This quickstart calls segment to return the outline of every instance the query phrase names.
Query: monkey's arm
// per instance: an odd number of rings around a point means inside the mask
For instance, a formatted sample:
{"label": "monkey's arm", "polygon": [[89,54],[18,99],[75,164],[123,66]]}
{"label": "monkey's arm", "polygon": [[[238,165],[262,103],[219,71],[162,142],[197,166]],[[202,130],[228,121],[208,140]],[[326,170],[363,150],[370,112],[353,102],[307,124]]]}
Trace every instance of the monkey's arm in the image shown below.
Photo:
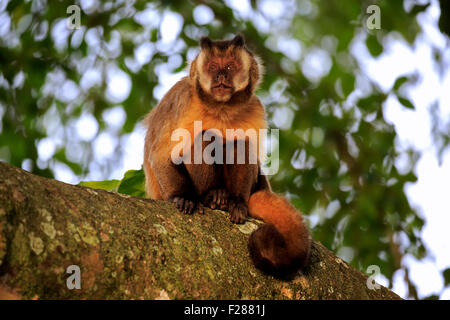
{"label": "monkey's arm", "polygon": [[252,193],[262,190],[266,190],[271,192],[272,190],[269,180],[267,176],[262,174],[260,165],[259,168],[259,169],[257,181],[253,189]]}
{"label": "monkey's arm", "polygon": [[[164,200],[174,202],[179,210],[187,214],[192,214],[197,205],[197,196],[195,188],[191,180],[184,164],[175,165],[170,158],[166,159],[162,158],[152,162],[152,168],[154,172],[161,190],[161,194]],[[202,213],[202,208],[200,205],[199,209]]]}

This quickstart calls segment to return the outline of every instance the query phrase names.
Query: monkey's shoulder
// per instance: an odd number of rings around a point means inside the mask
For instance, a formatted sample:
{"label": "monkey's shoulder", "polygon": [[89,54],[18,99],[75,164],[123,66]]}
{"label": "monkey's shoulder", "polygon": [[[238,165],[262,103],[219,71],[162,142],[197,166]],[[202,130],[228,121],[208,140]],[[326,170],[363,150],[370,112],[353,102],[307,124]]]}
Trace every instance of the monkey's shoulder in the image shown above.
{"label": "monkey's shoulder", "polygon": [[191,103],[192,97],[192,86],[189,77],[184,77],[171,87],[158,104],[158,105],[151,110],[147,116],[144,123],[148,126],[158,127],[163,124],[168,122],[172,123],[174,119],[179,118],[184,113],[184,109]]}
{"label": "monkey's shoulder", "polygon": [[184,77],[175,84],[171,88],[165,95],[160,102],[157,107],[160,111],[169,112],[173,111],[178,108],[182,107],[189,104],[192,99],[193,87],[189,78],[188,77]]}

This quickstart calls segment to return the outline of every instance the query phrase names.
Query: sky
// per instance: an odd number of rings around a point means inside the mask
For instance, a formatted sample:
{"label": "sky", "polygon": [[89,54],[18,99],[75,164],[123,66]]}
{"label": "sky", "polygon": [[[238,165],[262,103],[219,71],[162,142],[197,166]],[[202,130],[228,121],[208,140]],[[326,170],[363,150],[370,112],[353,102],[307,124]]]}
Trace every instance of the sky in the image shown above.
{"label": "sky", "polygon": [[[443,288],[443,279],[440,272],[450,266],[450,198],[447,193],[450,188],[450,149],[442,156],[442,164],[438,162],[436,149],[431,136],[430,104],[439,98],[440,116],[444,119],[450,119],[450,73],[448,69],[441,79],[436,72],[433,63],[431,47],[446,48],[446,60],[450,63],[449,40],[440,33],[437,24],[440,12],[437,1],[433,1],[431,6],[426,12],[419,15],[418,20],[424,31],[417,39],[412,48],[394,35],[387,40],[383,54],[377,58],[373,58],[361,41],[355,41],[352,50],[353,54],[364,68],[369,77],[374,80],[383,91],[387,92],[399,76],[409,74],[418,70],[423,76],[417,83],[406,88],[404,94],[414,102],[417,110],[409,110],[400,105],[395,97],[389,97],[382,107],[387,121],[395,126],[397,137],[396,142],[399,150],[406,150],[410,145],[422,153],[415,169],[418,181],[407,186],[405,190],[409,200],[426,222],[421,234],[431,255],[421,261],[407,255],[402,262],[410,267],[410,277],[417,286],[420,298],[441,292]],[[108,178],[122,178],[125,171],[132,169],[140,169],[142,164],[144,139],[144,127],[138,125],[135,130],[118,141],[108,132],[101,133],[93,142],[95,157],[101,161],[111,156],[119,142],[124,148],[124,159]],[[103,116],[111,131],[118,130],[124,122],[125,114],[120,104],[129,94],[132,85],[127,74],[116,67],[112,66],[108,70],[107,96],[110,101],[117,103],[117,107],[109,110]],[[138,19],[146,19],[156,26],[160,24],[162,40],[160,46],[166,49],[174,44],[181,29],[182,19],[178,14],[172,12],[157,17],[150,11]],[[98,124],[93,116],[86,114],[71,124],[79,137],[85,141],[90,141],[98,133]],[[156,70],[161,84],[154,89],[155,98],[160,99],[177,80],[186,75],[185,71],[175,74],[170,73],[169,68],[162,66]],[[303,70],[307,77],[328,72],[327,56],[319,51],[311,55]],[[144,42],[136,51],[134,60],[129,62],[130,66],[144,64],[149,61],[156,50],[153,44]],[[286,9],[276,1],[268,0],[262,2],[261,9],[275,20],[284,14]],[[54,138],[42,139],[38,146],[39,158],[44,159],[52,156],[57,146]],[[210,23],[215,16],[207,6],[198,6],[194,12],[194,18],[199,25]],[[62,165],[54,167],[56,179],[71,183],[78,183],[79,179],[67,168]],[[296,42],[281,41],[279,50],[288,56],[298,57],[302,54],[301,48]],[[249,1],[228,0],[227,2],[241,17],[248,17],[250,13]],[[394,277],[394,291],[406,299],[407,289],[403,280],[403,271],[398,271]],[[100,80],[95,71],[85,73],[81,81],[81,88],[88,88]],[[259,30],[267,31],[270,25],[260,17],[256,17]],[[105,179],[98,170],[94,170],[85,180]],[[182,64],[181,57],[175,54],[170,59],[170,65]],[[440,299],[450,299],[450,288],[441,294]],[[384,285],[388,284],[387,279],[380,275],[376,280]],[[95,34],[86,34],[87,41],[96,42]],[[312,8],[306,6],[301,10],[310,15]],[[89,6],[93,1],[82,1],[82,6]],[[73,92],[67,82],[64,92]],[[401,156],[396,164],[401,168],[402,162]],[[192,51],[189,55],[193,58],[196,51]],[[284,118],[280,114],[279,123]],[[58,82],[58,74],[54,80]]]}

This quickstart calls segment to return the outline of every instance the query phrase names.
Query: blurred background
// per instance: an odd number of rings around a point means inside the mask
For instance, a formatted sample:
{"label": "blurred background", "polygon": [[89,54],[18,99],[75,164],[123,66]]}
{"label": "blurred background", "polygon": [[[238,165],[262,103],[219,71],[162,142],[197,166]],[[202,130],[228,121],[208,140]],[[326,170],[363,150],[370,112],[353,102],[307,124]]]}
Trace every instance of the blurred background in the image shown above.
{"label": "blurred background", "polygon": [[[136,1],[66,1],[52,0],[14,1],[0,0],[0,160],[42,176],[76,184],[82,181],[101,181],[117,192],[126,171],[133,188],[122,191],[141,195],[144,128],[139,121],[186,72],[188,64],[198,52],[198,38],[207,35],[214,39],[228,39],[240,31],[246,38],[248,47],[261,57],[267,74],[257,94],[266,106],[270,128],[280,128],[280,171],[270,179],[274,190],[287,196],[305,215],[313,237],[360,271],[368,274],[406,299],[450,299],[450,85],[450,2],[444,0],[364,1],[320,0]],[[80,13],[78,26],[76,17],[77,7]]]}

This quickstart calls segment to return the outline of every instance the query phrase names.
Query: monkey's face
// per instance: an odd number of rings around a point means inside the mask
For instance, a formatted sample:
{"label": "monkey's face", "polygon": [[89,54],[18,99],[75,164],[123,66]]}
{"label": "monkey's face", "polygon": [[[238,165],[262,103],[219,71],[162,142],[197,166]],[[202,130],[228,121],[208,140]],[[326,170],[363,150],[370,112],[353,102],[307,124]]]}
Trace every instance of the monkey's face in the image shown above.
{"label": "monkey's face", "polygon": [[205,91],[209,92],[213,96],[216,101],[224,102],[228,101],[236,90],[248,83],[248,76],[246,76],[242,69],[242,62],[234,56],[225,56],[219,57],[212,57],[203,65],[203,71],[207,79],[201,79],[207,81],[199,81]]}
{"label": "monkey's face", "polygon": [[212,41],[208,38],[204,38],[201,43],[202,49],[196,61],[197,80],[203,92],[217,102],[228,102],[234,94],[245,89],[249,85],[250,79],[250,69],[252,58],[244,47],[243,41],[242,37],[238,36],[229,41]]}

